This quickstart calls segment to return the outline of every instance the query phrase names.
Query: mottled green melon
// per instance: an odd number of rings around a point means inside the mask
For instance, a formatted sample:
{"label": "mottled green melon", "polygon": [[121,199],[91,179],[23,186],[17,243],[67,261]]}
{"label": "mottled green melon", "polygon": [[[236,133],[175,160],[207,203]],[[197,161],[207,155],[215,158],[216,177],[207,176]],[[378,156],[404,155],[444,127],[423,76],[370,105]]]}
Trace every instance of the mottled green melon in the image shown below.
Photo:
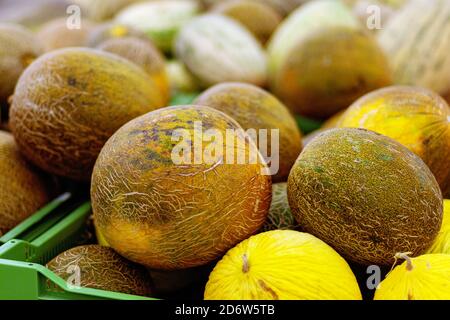
{"label": "mottled green melon", "polygon": [[199,6],[195,1],[185,0],[154,0],[134,4],[126,7],[116,16],[115,21],[132,27],[145,33],[153,42],[158,48],[165,52],[171,52],[174,44],[174,41],[180,29],[199,12]]}
{"label": "mottled green melon", "polygon": [[195,92],[199,90],[199,87],[197,83],[197,79],[189,72],[182,62],[176,60],[172,60],[167,63],[166,68],[168,74],[171,91],[172,94],[176,94],[180,92]]}
{"label": "mottled green melon", "polygon": [[300,230],[300,226],[297,222],[290,209],[288,200],[287,191],[287,183],[283,182],[281,183],[276,183],[272,185],[272,200],[267,219],[260,231],[262,232],[274,230]]}
{"label": "mottled green melon", "polygon": [[152,283],[151,278],[146,269],[125,259],[117,253],[111,248],[98,245],[85,245],[73,248],[63,252],[47,263],[46,267],[52,271],[57,275],[67,281],[70,285],[110,291],[143,296],[150,296],[152,293]]}
{"label": "mottled green melon", "polygon": [[[236,244],[259,230],[266,219],[271,199],[271,179],[267,172],[267,166],[252,141],[235,120],[223,113],[211,108],[202,106],[176,106],[153,111],[131,121],[118,130],[106,143],[97,160],[92,177],[91,198],[96,226],[109,245],[125,257],[153,269],[166,270],[184,269],[206,264],[218,258]],[[225,137],[226,130],[237,130],[232,143],[217,140],[201,143],[211,130],[215,130]],[[238,150],[246,156],[255,155],[255,162],[237,163]]]}
{"label": "mottled green melon", "polygon": [[106,140],[121,126],[135,117],[163,106],[164,102],[157,88],[149,76],[138,66],[119,56],[93,49],[69,48],[58,50],[45,54],[31,64],[21,76],[15,90],[10,111],[10,126],[22,153],[35,164],[46,171],[58,175],[79,180],[89,180],[97,156]]}
{"label": "mottled green melon", "polygon": [[33,34],[28,30],[18,25],[10,24],[0,23],[0,94],[1,120],[7,120],[7,99],[13,94],[14,88],[22,72],[35,58],[41,54],[41,49]]}
{"label": "mottled green melon", "polygon": [[309,143],[302,152],[291,171],[288,182],[288,197],[290,206],[294,215],[305,231],[316,236],[329,244],[348,260],[361,264],[392,265],[398,252],[411,252],[413,256],[422,254],[431,246],[440,229],[443,212],[443,200],[439,186],[430,170],[420,158],[399,143],[385,136],[363,129],[344,128],[327,130]]}
{"label": "mottled green melon", "polygon": [[347,7],[338,1],[330,0],[318,0],[304,5],[291,14],[281,25],[273,36],[269,44],[269,75],[271,88],[274,93],[297,113],[314,118],[326,118],[349,106],[353,101],[366,93],[391,83],[391,75],[388,62],[383,52],[376,42],[359,23]]}
{"label": "mottled green melon", "polygon": [[261,2],[257,2],[253,0],[233,0],[231,1],[227,1],[221,2],[212,8],[212,11],[223,14],[239,22],[243,25],[264,45],[280,23],[282,19],[281,15],[271,7]]}
{"label": "mottled green melon", "polygon": [[0,237],[35,212],[50,200],[50,194],[49,187],[44,176],[27,162],[25,160],[20,153],[12,135],[4,131],[0,131],[0,232]]}
{"label": "mottled green melon", "polygon": [[68,28],[67,23],[67,18],[57,18],[59,19],[52,20],[41,26],[37,34],[37,39],[45,52],[47,52],[62,48],[71,47],[82,47],[87,46],[88,35],[94,27],[93,23],[87,19],[81,19],[81,28]]}
{"label": "mottled green melon", "polygon": [[266,67],[266,56],[260,44],[248,30],[240,24],[232,19],[218,14],[208,14],[194,18],[182,28],[176,42],[175,52],[178,59],[182,61],[190,72],[200,80],[203,87],[208,87],[223,82],[232,81],[245,82],[261,86],[265,84],[267,76]]}
{"label": "mottled green melon", "polygon": [[123,37],[121,38],[109,39],[98,45],[97,48],[104,51],[119,55],[140,66],[147,72],[154,82],[162,98],[163,105],[167,104],[170,98],[170,94],[169,83],[166,70],[165,58],[159,50],[147,39],[142,39],[135,37]]}
{"label": "mottled green melon", "polygon": [[[266,161],[272,160],[270,167],[277,170],[272,172],[273,181],[277,182],[286,181],[290,170],[302,149],[301,134],[294,118],[289,111],[276,97],[264,90],[250,84],[240,83],[223,83],[212,87],[204,92],[195,100],[194,104],[209,106],[227,114],[237,121],[245,130],[255,129],[257,135],[255,143],[260,147],[267,148],[267,152],[263,152],[263,156],[267,156]],[[260,130],[278,130],[279,139],[275,140],[276,145],[272,145],[272,137],[267,135],[266,143],[259,138]],[[274,157],[278,155],[278,159]],[[274,163],[278,160],[277,164]]]}

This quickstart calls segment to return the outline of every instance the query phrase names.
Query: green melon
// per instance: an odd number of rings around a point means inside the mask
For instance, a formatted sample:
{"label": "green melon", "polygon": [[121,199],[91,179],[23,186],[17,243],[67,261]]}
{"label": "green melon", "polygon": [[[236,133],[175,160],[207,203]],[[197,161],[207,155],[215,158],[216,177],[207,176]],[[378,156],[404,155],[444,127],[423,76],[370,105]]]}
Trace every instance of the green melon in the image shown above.
{"label": "green melon", "polygon": [[440,229],[443,213],[443,200],[439,186],[430,170],[420,158],[399,143],[385,136],[363,129],[342,128],[325,131],[306,146],[290,173],[288,184],[288,197],[290,206],[294,215],[304,230],[318,237],[336,249],[344,258],[357,263],[368,265],[372,264],[389,266],[393,264],[397,253],[402,252],[411,252],[413,256],[422,254],[431,246]]}

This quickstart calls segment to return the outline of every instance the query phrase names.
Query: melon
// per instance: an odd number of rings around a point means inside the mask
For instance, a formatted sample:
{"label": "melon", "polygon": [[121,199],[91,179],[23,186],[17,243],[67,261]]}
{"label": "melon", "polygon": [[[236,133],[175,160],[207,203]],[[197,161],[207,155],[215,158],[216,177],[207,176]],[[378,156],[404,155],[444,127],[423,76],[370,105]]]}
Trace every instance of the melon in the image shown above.
{"label": "melon", "polygon": [[87,16],[94,21],[101,21],[108,20],[112,18],[122,9],[141,0],[73,0],[72,2],[80,6],[83,14]]}
{"label": "melon", "polygon": [[[273,181],[276,182],[286,181],[290,170],[302,149],[301,134],[294,118],[289,111],[276,97],[264,90],[251,84],[239,83],[222,83],[214,86],[202,93],[194,102],[194,104],[209,106],[227,114],[237,121],[245,130],[255,130],[255,143],[261,148],[268,149],[262,153],[265,158],[267,163],[272,163],[270,165]],[[271,130],[277,130],[279,138],[274,141]],[[267,136],[262,130],[267,130]]]}
{"label": "melon", "polygon": [[251,33],[240,24],[230,18],[217,14],[207,14],[193,19],[183,27],[176,41],[176,55],[186,66],[189,71],[201,81],[201,85],[205,87],[211,86],[222,82],[233,81],[250,83],[261,86],[265,84],[267,75],[266,70],[266,56],[261,46]]}
{"label": "melon", "polygon": [[[269,5],[274,8],[282,14],[288,14],[299,6],[311,0],[252,0],[252,1],[263,4]],[[225,2],[234,1],[232,0],[225,1],[223,0],[202,0],[207,6],[211,6]]]}
{"label": "melon", "polygon": [[434,241],[433,245],[431,247],[428,251],[428,253],[437,253],[450,254],[450,200],[444,199],[444,209],[442,225],[438,235]]}
{"label": "melon", "polygon": [[176,94],[180,92],[195,92],[199,90],[199,87],[197,83],[197,79],[189,72],[182,62],[178,60],[172,60],[167,63],[166,68],[169,80],[170,86],[170,90],[172,94]]}
{"label": "melon", "polygon": [[400,253],[397,256],[406,260],[387,275],[385,279],[380,283],[375,292],[374,300],[450,300],[450,255],[446,254],[427,254],[412,258],[405,254]]}
{"label": "melon", "polygon": [[271,7],[261,2],[257,2],[253,0],[234,0],[232,1],[228,1],[222,2],[212,8],[212,11],[223,14],[234,19],[243,25],[264,45],[280,23],[282,19],[281,15]]}
{"label": "melon", "polygon": [[0,189],[0,236],[6,233],[34,213],[43,206],[50,200],[50,191],[45,176],[25,160],[20,153],[12,135],[8,132],[0,131],[0,184],[2,187]]}
{"label": "melon", "polygon": [[[257,231],[266,219],[271,199],[271,181],[266,164],[251,139],[236,121],[223,113],[209,107],[189,105],[164,108],[148,113],[129,122],[118,130],[103,147],[94,168],[91,187],[91,198],[96,225],[108,244],[125,257],[152,269],[165,270],[179,270],[206,264],[219,257],[232,247]],[[235,133],[227,138],[227,130]],[[248,161],[253,154],[255,161]]]}
{"label": "melon", "polygon": [[448,53],[450,49],[450,2],[446,0],[411,0],[391,19],[383,30],[378,33],[378,41],[386,53],[392,66],[394,82],[398,84],[419,86],[428,88],[440,94],[444,94],[450,90],[450,57]]}
{"label": "melon", "polygon": [[290,209],[287,194],[287,182],[282,182],[280,183],[276,183],[272,185],[272,200],[267,219],[260,231],[262,232],[274,230],[296,230],[300,229],[300,226],[295,219]]}
{"label": "melon", "polygon": [[97,46],[98,49],[121,56],[138,65],[144,69],[154,82],[161,96],[163,105],[167,104],[170,98],[170,91],[168,78],[166,70],[165,58],[159,50],[147,39],[142,39],[135,37],[124,37],[120,38],[110,39],[103,42]]}
{"label": "melon", "polygon": [[149,76],[139,67],[125,59],[115,55],[97,50],[82,48],[66,48],[47,53],[33,62],[20,77],[13,97],[10,113],[10,126],[22,153],[37,166],[51,173],[76,180],[89,180],[95,160],[103,145],[112,134],[124,124],[135,117],[163,106],[164,102],[158,90]]}
{"label": "melon", "polygon": [[361,293],[355,277],[346,261],[328,245],[319,239],[309,234],[290,230],[274,230],[253,236],[239,244],[228,252],[219,262],[211,273],[205,289],[204,298],[208,300],[362,300]]}
{"label": "melon", "polygon": [[108,22],[110,23],[105,23],[95,26],[89,34],[87,41],[87,46],[94,48],[101,44],[103,42],[112,39],[118,39],[126,37],[135,37],[144,39],[148,39],[145,33],[127,25],[122,24],[113,22]]}
{"label": "melon", "polygon": [[110,248],[97,245],[82,245],[63,252],[47,263],[46,267],[63,279],[70,285],[123,293],[144,296],[151,296],[152,292],[152,283],[151,278],[146,269],[125,259]]}
{"label": "melon", "polygon": [[54,20],[49,21],[39,28],[36,36],[38,41],[43,48],[45,52],[47,52],[62,48],[71,47],[80,47],[87,46],[87,41],[89,34],[94,27],[94,23],[87,19],[82,19],[80,28],[69,28],[67,24],[68,23],[67,18],[59,18]]}
{"label": "melon", "polygon": [[429,90],[415,87],[393,86],[374,91],[357,100],[341,117],[338,124],[339,127],[358,127],[368,129],[390,137],[406,146],[426,163],[434,175],[443,192],[450,188],[450,108],[440,96]]}
{"label": "melon", "polygon": [[442,196],[437,182],[432,173],[421,159],[404,146],[388,137],[364,129],[348,128],[328,129],[308,144],[302,152],[291,171],[288,181],[288,198],[291,210],[304,231],[313,234],[330,245],[345,258],[353,262],[364,265],[392,265],[396,252],[411,252],[417,256],[429,249],[438,233],[442,222]]}
{"label": "melon", "polygon": [[284,21],[275,33],[270,41],[268,49],[269,69],[269,79],[271,90],[295,112],[312,118],[326,118],[345,108],[358,98],[366,93],[391,83],[391,74],[387,60],[383,52],[376,42],[364,29],[346,6],[339,1],[325,0],[319,0],[306,4],[295,11]]}
{"label": "melon", "polygon": [[130,26],[145,33],[154,43],[161,50],[167,52],[171,52],[173,47],[174,41],[180,29],[198,13],[200,9],[198,4],[194,1],[184,0],[157,0],[153,1],[148,1],[131,5],[125,8],[116,16],[115,21]]}
{"label": "melon", "polygon": [[13,94],[14,88],[20,75],[23,71],[35,58],[41,54],[41,49],[32,32],[21,26],[13,24],[0,23],[0,80],[0,94],[1,120],[7,120],[7,99]]}

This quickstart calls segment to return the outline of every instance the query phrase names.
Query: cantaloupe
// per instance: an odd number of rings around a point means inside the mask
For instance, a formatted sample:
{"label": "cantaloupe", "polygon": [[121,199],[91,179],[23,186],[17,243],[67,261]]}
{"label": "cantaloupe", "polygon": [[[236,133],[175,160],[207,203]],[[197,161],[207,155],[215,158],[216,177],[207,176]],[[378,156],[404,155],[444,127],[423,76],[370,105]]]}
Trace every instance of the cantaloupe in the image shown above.
{"label": "cantaloupe", "polygon": [[0,131],[0,184],[2,187],[0,189],[0,236],[9,231],[43,206],[50,200],[51,193],[45,176],[25,160],[20,153],[12,135],[4,131]]}
{"label": "cantaloupe", "polygon": [[161,51],[171,53],[175,39],[180,29],[198,13],[200,9],[198,4],[194,1],[186,0],[156,0],[138,3],[128,6],[118,13],[115,19],[116,22],[131,26],[145,33]]}
{"label": "cantaloupe", "polygon": [[81,22],[80,28],[69,28],[67,23],[67,18],[59,18],[54,20],[49,21],[39,28],[36,36],[39,43],[43,48],[46,53],[57,49],[69,47],[82,47],[87,46],[87,42],[89,34],[96,24],[87,19],[82,19]]}
{"label": "cantaloupe", "polygon": [[443,219],[441,227],[439,233],[430,249],[426,252],[431,253],[437,253],[450,254],[450,200],[444,199],[444,206]]}
{"label": "cantaloupe", "polygon": [[358,127],[368,129],[390,137],[406,146],[426,163],[434,175],[440,186],[442,191],[450,189],[450,108],[440,96],[429,90],[417,87],[394,86],[374,91],[366,95],[351,105],[338,122],[338,127]]}
{"label": "cantaloupe", "polygon": [[276,230],[258,234],[244,241],[229,251],[216,266],[210,276],[204,294],[205,300],[361,300],[361,294],[355,277],[346,261],[329,246],[319,239],[309,234],[290,230]]}
{"label": "cantaloupe", "polygon": [[270,85],[273,92],[297,113],[314,118],[326,118],[347,107],[356,99],[368,92],[387,85],[391,84],[391,75],[387,59],[375,40],[364,29],[346,6],[339,1],[329,0],[318,0],[305,4],[292,13],[281,25],[271,39],[268,48]]}
{"label": "cantaloupe", "polygon": [[118,55],[127,59],[143,68],[153,80],[161,96],[163,105],[165,105],[169,102],[170,96],[170,91],[168,78],[166,70],[165,58],[159,50],[147,39],[143,39],[135,37],[121,37],[123,38],[110,39],[103,42],[97,46],[98,49]]}
{"label": "cantaloupe", "polygon": [[249,83],[261,86],[265,84],[267,76],[266,63],[266,56],[260,44],[248,30],[240,24],[232,19],[218,14],[206,14],[193,19],[183,27],[176,41],[175,53],[178,59],[182,61],[190,72],[200,80],[203,87],[208,87],[223,82],[233,81]]}
{"label": "cantaloupe", "polygon": [[19,79],[12,101],[10,116],[11,129],[22,153],[35,164],[46,171],[58,175],[78,180],[89,180],[94,163],[104,143],[122,125],[135,117],[163,106],[164,102],[159,91],[149,76],[139,67],[125,59],[113,54],[86,48],[66,48],[45,54],[31,64]]}
{"label": "cantaloupe", "polygon": [[274,230],[297,230],[301,229],[300,225],[297,222],[290,209],[287,194],[287,182],[282,182],[280,183],[276,183],[272,185],[272,200],[267,219],[260,231],[262,232]]}
{"label": "cantaloupe", "polygon": [[378,41],[386,53],[392,66],[395,84],[411,85],[425,87],[435,91],[440,94],[444,94],[450,90],[450,49],[450,2],[446,0],[411,0],[389,21],[385,28],[378,33]]}
{"label": "cantaloupe", "polygon": [[211,9],[213,10],[211,11],[223,14],[234,19],[243,25],[263,44],[265,44],[282,20],[282,16],[274,9],[270,6],[266,4],[252,0],[232,0],[219,3]]}
{"label": "cantaloupe", "polygon": [[[204,265],[218,258],[229,249],[258,230],[266,219],[271,199],[271,179],[267,171],[267,166],[251,139],[243,130],[236,121],[223,113],[211,108],[202,106],[178,106],[165,108],[148,113],[129,122],[118,130],[103,147],[94,168],[91,187],[91,198],[96,226],[110,246],[127,258],[153,269],[174,270]],[[236,132],[226,143],[226,129]],[[249,161],[252,154],[254,161]]]}
{"label": "cantaloupe", "polygon": [[345,259],[364,265],[392,265],[396,252],[411,252],[417,256],[429,249],[438,233],[442,222],[442,196],[436,179],[423,161],[404,146],[388,137],[364,129],[342,128],[327,130],[310,142],[302,152],[291,171],[288,182],[288,197],[291,210],[304,231],[311,233],[335,248]]}
{"label": "cantaloupe", "polygon": [[[253,85],[249,84],[234,82],[236,83],[223,83],[212,87],[204,92],[195,100],[194,104],[209,106],[225,113],[233,118],[242,126],[244,130],[255,130],[255,136],[258,147],[267,149],[263,154],[266,158],[266,162],[271,163],[272,175],[273,181],[277,182],[286,181],[292,166],[302,149],[301,134],[294,118],[286,107],[274,96],[268,92]],[[272,140],[272,134],[271,130],[277,130],[279,138]],[[260,130],[268,130],[266,135]]]}
{"label": "cantaloupe", "polygon": [[135,295],[148,296],[152,295],[152,283],[151,278],[146,269],[125,259],[117,253],[112,248],[96,245],[82,245],[63,252],[47,263],[46,267],[62,278],[67,281],[69,285],[118,292]]}
{"label": "cantaloupe", "polygon": [[450,254],[427,254],[411,258],[406,254],[400,254],[397,256],[406,260],[387,275],[385,279],[380,283],[375,292],[374,300],[450,300]]}
{"label": "cantaloupe", "polygon": [[7,119],[7,99],[13,94],[14,88],[20,75],[23,71],[35,58],[41,54],[41,48],[32,32],[21,26],[13,24],[0,23],[0,80],[0,112],[2,121]]}

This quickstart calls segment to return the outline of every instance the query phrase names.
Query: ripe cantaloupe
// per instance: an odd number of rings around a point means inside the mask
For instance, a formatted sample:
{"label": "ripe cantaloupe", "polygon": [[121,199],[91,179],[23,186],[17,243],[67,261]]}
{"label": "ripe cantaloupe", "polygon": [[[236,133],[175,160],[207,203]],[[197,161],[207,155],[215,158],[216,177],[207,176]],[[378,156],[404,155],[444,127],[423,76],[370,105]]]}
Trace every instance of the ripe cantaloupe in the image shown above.
{"label": "ripe cantaloupe", "polygon": [[163,106],[165,102],[150,77],[138,66],[119,56],[97,50],[82,48],[65,48],[45,54],[31,64],[19,79],[12,101],[10,113],[10,126],[22,153],[35,164],[46,171],[58,175],[78,180],[89,180],[94,163],[104,143],[121,126],[135,117]]}
{"label": "ripe cantaloupe", "polygon": [[392,265],[396,252],[411,252],[417,256],[429,249],[438,233],[441,225],[443,208],[441,191],[437,182],[430,170],[422,160],[404,146],[388,137],[363,129],[341,128],[327,130],[310,142],[302,152],[291,171],[288,181],[288,197],[291,210],[304,231],[308,232],[318,237],[333,247],[345,258],[351,261],[365,265]]}
{"label": "ripe cantaloupe", "polygon": [[47,263],[46,267],[65,280],[69,282],[70,285],[117,292],[136,295],[149,296],[152,294],[152,283],[151,278],[146,269],[125,259],[112,249],[108,247],[97,245],[82,245],[63,252]]}
{"label": "ripe cantaloupe", "polygon": [[244,241],[229,251],[216,266],[210,276],[204,294],[205,300],[347,300],[361,300],[361,294],[355,277],[346,261],[329,246],[319,239],[309,234],[290,230],[276,230],[258,234]]}
{"label": "ripe cantaloupe", "polygon": [[[194,104],[209,106],[225,113],[234,119],[242,126],[244,130],[254,129],[257,135],[259,135],[263,129],[268,131],[267,141],[262,141],[261,136],[255,136],[258,147],[267,148],[267,153],[262,154],[269,157],[265,160],[269,163],[269,158],[273,157],[271,167],[276,168],[275,160],[278,152],[279,171],[273,173],[273,181],[278,182],[286,181],[292,166],[302,149],[301,134],[294,118],[286,107],[274,96],[268,92],[256,86],[249,84],[248,83],[222,83],[212,87],[204,92],[195,100]],[[279,134],[279,138],[273,145],[269,130],[278,130]]]}
{"label": "ripe cantaloupe", "polygon": [[450,108],[440,96],[430,90],[416,87],[394,86],[373,91],[352,104],[342,116],[338,122],[338,127],[358,127],[368,129],[390,137],[406,146],[426,163],[436,178],[443,192],[450,189]]}
{"label": "ripe cantaloupe", "polygon": [[7,120],[7,112],[8,114],[7,102],[8,98],[13,94],[14,88],[22,72],[35,58],[41,54],[42,50],[32,32],[18,25],[12,24],[0,23],[0,81],[0,108],[1,120]]}
{"label": "ripe cantaloupe", "polygon": [[12,135],[4,131],[0,131],[0,184],[2,187],[0,189],[0,236],[6,233],[39,209],[47,203],[50,199],[51,194],[46,180],[42,173],[25,161],[19,151]]}
{"label": "ripe cantaloupe", "polygon": [[[106,143],[97,160],[92,177],[91,198],[96,226],[110,246],[127,258],[153,269],[166,270],[183,269],[206,264],[219,257],[232,247],[258,230],[266,219],[271,199],[271,177],[267,175],[267,166],[250,137],[243,130],[236,121],[223,113],[209,107],[197,106],[177,106],[165,108],[148,113],[129,122],[118,130]],[[222,142],[215,139],[202,142],[202,137],[209,140],[212,128],[223,136]],[[247,159],[250,154],[255,155],[254,162],[246,161],[238,164],[239,149]],[[236,131],[236,135],[232,136],[234,143],[225,143],[227,129]]]}

